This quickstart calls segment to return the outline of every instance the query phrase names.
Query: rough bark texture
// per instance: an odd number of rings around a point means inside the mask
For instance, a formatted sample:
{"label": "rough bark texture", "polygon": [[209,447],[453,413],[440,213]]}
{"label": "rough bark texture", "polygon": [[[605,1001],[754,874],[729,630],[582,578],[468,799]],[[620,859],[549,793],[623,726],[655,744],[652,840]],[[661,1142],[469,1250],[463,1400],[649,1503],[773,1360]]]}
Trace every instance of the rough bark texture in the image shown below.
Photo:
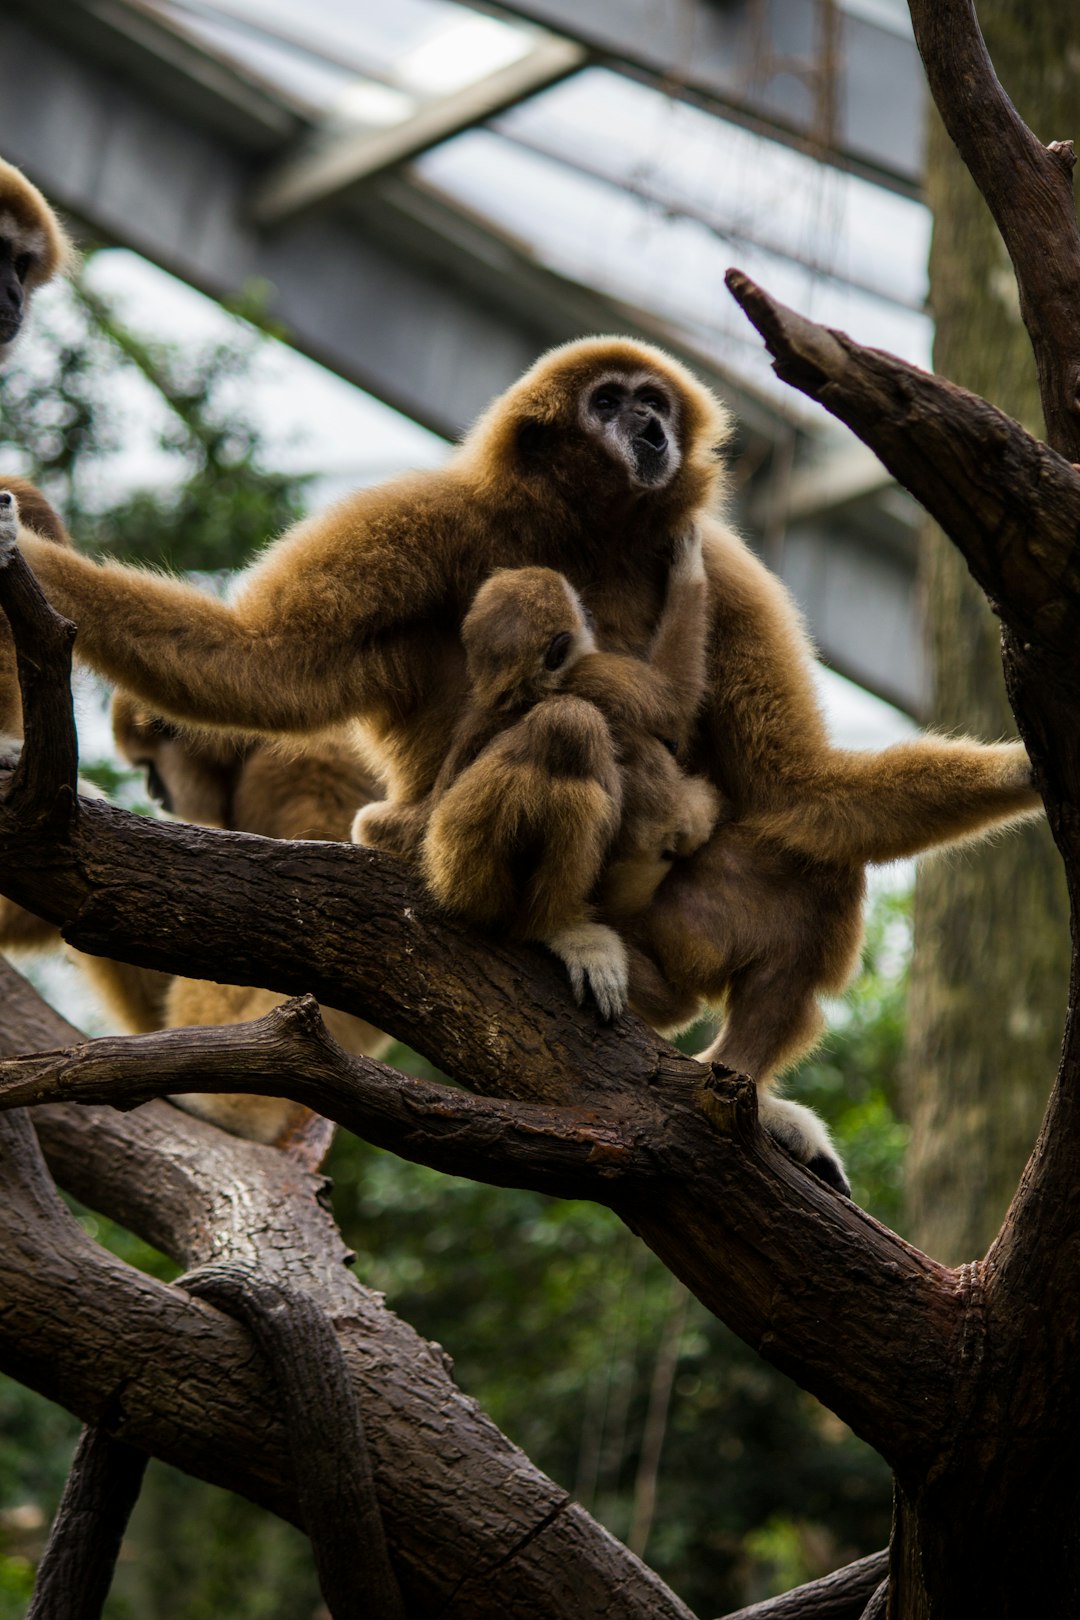
{"label": "rough bark texture", "polygon": [[[234,1260],[319,1301],[333,1320],[367,1426],[387,1537],[411,1615],[486,1616],[659,1616],[689,1620],[688,1611],[670,1591],[530,1463],[454,1385],[443,1350],[422,1340],[346,1269],[350,1257],[324,1204],[324,1178],[292,1155],[240,1141],[156,1101],[127,1116],[108,1108],[44,1107],[32,1115],[52,1173],[73,1194],[188,1266]],[[248,1332],[208,1305],[131,1270],[90,1241],[54,1193],[25,1113],[0,1117],[0,1297],[0,1367],[129,1443],[299,1522],[294,1475],[272,1378],[252,1353]],[[78,1038],[10,968],[0,965],[4,1017],[0,1051],[54,1046]],[[366,1554],[358,1539],[354,1559],[361,1570]]]}
{"label": "rough bark texture", "polygon": [[[982,1255],[999,1227],[1038,1132],[1059,1054],[1069,975],[1068,900],[1061,864],[1047,827],[1035,823],[980,853],[977,864],[960,852],[920,864],[916,887],[914,953],[908,1003],[905,1102],[913,1134],[906,1161],[910,1236],[919,1246],[950,1264]],[[935,217],[929,291],[935,322],[935,368],[939,373],[981,394],[1036,432],[1042,432],[1042,413],[1031,350],[1008,257],[989,211],[935,111],[931,110],[926,195]],[[921,593],[933,682],[930,722],[946,732],[1001,737],[1015,728],[1001,671],[1000,627],[957,550],[935,524],[925,523],[920,552]],[[1044,139],[1080,128],[1080,80],[1067,63],[1076,46],[1075,16],[1052,0],[981,0],[978,14],[999,76]]]}
{"label": "rough bark texture", "polygon": [[26,1620],[100,1620],[111,1583],[121,1542],[149,1460],[147,1454],[111,1437],[101,1425],[88,1425],[82,1432],[37,1576]]}

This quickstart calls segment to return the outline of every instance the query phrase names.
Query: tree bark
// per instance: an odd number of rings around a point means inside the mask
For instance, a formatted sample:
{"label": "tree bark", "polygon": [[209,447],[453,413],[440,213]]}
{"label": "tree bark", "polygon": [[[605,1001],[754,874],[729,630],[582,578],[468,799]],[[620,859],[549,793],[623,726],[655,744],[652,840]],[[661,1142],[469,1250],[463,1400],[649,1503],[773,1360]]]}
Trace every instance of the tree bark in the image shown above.
{"label": "tree bark", "polygon": [[[912,1134],[906,1162],[909,1234],[922,1249],[951,1264],[982,1255],[997,1232],[1037,1134],[1059,1053],[1069,976],[1068,899],[1061,864],[1046,826],[1031,824],[968,860],[962,852],[920,863],[915,890],[915,946],[909,987],[904,1093]],[[1043,427],[1036,373],[1007,254],[987,207],[935,110],[930,111],[926,197],[934,216],[929,295],[935,322],[935,369],[980,394],[1038,433]],[[1015,727],[1001,672],[1000,627],[957,550],[935,524],[925,523],[920,545],[920,587],[933,687],[929,721],[945,732],[1001,737]],[[981,0],[979,18],[998,72],[1020,106],[1035,112],[1039,131],[1046,138],[1080,127],[1080,87],[1065,65],[1077,31],[1071,11],[1049,0]]]}

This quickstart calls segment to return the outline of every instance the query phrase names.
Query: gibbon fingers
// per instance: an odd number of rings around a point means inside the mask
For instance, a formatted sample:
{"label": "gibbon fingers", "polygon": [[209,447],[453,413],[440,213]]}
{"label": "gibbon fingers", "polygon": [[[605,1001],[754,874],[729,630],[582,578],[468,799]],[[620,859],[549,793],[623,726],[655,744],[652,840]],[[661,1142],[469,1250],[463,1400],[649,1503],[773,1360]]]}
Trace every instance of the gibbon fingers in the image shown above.
{"label": "gibbon fingers", "polygon": [[17,168],[0,158],[0,361],[5,358],[19,335],[33,294],[57,274],[70,272],[77,260],[76,250],[45,197]]}
{"label": "gibbon fingers", "polygon": [[419,859],[428,888],[447,909],[477,924],[544,943],[566,963],[578,1003],[589,986],[605,1019],[620,1013],[627,1000],[627,955],[615,928],[644,911],[674,859],[701,846],[716,820],[719,795],[703,778],[686,778],[674,760],[704,694],[705,582],[699,533],[693,525],[677,544],[665,604],[647,659],[598,651],[580,599],[563,575],[547,568],[498,569],[479,590],[461,628],[471,697],[431,793],[422,807],[375,803],[360,810],[352,826],[355,841]]}
{"label": "gibbon fingers", "polygon": [[642,657],[660,617],[674,546],[692,522],[701,528],[709,599],[707,691],[686,749],[686,769],[709,777],[728,808],[704,848],[674,866],[631,931],[630,1004],[667,1030],[726,998],[726,1021],[704,1058],[750,1072],[760,1085],[762,1122],[801,1159],[843,1188],[843,1169],[813,1116],[769,1094],[775,1073],[808,1047],[817,1031],[817,996],[840,989],[857,960],[864,865],[967,837],[1040,808],[1022,746],[925,737],[872,755],[833,749],[816,702],[808,639],[788,593],[710,509],[722,489],[719,451],[729,431],[723,408],[682,366],[652,348],[625,339],[574,342],[546,355],[485,412],[446,466],[361,491],[284,535],[253,567],[232,604],[215,601],[191,586],[114,564],[100,565],[27,534],[19,539],[52,601],[78,624],[81,656],[155,710],[180,721],[266,732],[303,732],[356,717],[363,722],[394,800],[418,806],[433,787],[468,691],[460,628],[478,587],[496,567],[544,566],[563,572],[591,614],[600,647]]}

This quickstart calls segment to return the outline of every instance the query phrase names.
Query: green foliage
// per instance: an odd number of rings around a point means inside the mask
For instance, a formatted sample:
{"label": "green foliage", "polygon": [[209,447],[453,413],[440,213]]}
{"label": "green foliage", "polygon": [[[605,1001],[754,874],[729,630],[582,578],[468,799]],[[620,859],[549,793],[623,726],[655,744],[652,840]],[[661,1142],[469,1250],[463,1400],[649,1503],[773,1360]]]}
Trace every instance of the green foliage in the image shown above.
{"label": "green foliage", "polygon": [[[249,301],[225,339],[199,345],[165,342],[134,333],[82,274],[65,308],[36,323],[34,345],[16,351],[16,361],[0,374],[0,452],[8,451],[65,513],[82,549],[105,548],[110,555],[159,563],[174,569],[205,570],[236,566],[301,515],[308,476],[268,468],[263,431],[236,406],[266,338],[252,321],[262,318],[258,300]],[[174,477],[111,499],[102,499],[100,469],[125,443],[132,390],[138,385],[148,413],[161,421],[157,441],[172,463]]]}

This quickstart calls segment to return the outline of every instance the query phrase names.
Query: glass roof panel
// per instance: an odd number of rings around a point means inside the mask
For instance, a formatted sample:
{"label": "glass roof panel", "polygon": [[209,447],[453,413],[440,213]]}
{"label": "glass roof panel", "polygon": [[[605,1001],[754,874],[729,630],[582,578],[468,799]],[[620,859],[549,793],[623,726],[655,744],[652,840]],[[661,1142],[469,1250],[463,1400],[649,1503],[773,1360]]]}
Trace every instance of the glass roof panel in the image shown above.
{"label": "glass roof panel", "polygon": [[[799,414],[808,408],[773,378],[760,342],[723,286],[723,271],[734,262],[798,310],[926,366],[932,332],[924,306],[930,216],[922,206],[608,69],[588,68],[519,104],[487,125],[465,132],[426,152],[409,173],[499,234],[510,235],[539,262],[658,320],[716,362]],[[294,0],[160,0],[160,6],[217,52],[242,62],[305,104],[328,139],[344,124],[384,128],[525,54],[537,35],[528,25],[503,22],[446,0],[308,0],[299,15]],[[843,0],[846,10],[901,28],[907,11],[901,0]]]}

